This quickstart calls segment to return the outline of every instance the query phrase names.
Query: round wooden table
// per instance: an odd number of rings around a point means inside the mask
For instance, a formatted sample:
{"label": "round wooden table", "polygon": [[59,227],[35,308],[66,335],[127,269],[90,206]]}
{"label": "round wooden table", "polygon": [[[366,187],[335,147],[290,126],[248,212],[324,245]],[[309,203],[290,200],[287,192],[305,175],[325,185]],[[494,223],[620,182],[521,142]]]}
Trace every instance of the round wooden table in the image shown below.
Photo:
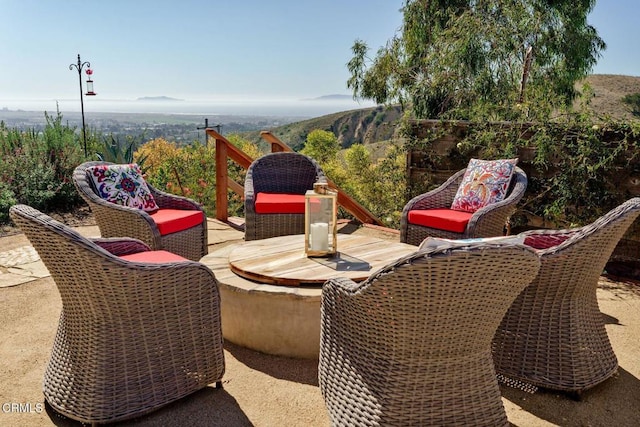
{"label": "round wooden table", "polygon": [[245,242],[234,248],[229,255],[229,268],[235,273],[245,278],[261,283],[289,286],[312,285],[322,285],[328,278],[345,277],[358,282],[367,279],[372,272],[386,265],[391,261],[416,250],[415,246],[359,235],[342,235],[338,234],[338,254],[331,257],[307,257],[304,252],[304,235],[292,235]]}
{"label": "round wooden table", "polygon": [[362,281],[378,269],[399,258],[417,251],[416,246],[360,235],[338,234],[339,259],[308,259],[304,254],[304,235],[284,236],[229,245],[207,255],[201,260],[215,275],[218,281],[221,298],[222,331],[225,339],[238,345],[268,354],[301,358],[319,358],[321,286],[328,278],[347,277],[355,281]]}

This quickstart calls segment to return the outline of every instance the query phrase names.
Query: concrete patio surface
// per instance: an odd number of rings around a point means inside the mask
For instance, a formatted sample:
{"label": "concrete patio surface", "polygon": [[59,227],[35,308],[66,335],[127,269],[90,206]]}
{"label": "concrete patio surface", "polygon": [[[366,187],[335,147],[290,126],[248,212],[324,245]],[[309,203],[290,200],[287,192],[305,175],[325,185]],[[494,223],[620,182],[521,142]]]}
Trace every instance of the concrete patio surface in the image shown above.
{"label": "concrete patio surface", "polygon": [[[45,405],[42,390],[42,380],[61,308],[61,301],[54,282],[24,235],[14,234],[0,239],[0,426],[76,426],[81,424],[57,415]],[[125,426],[328,426],[329,422],[318,386],[316,361],[272,356],[245,349],[227,342],[225,346],[226,368],[222,389],[208,387],[144,417],[115,424]],[[541,390],[531,393],[502,386],[502,394],[509,421],[515,426],[640,426],[640,284],[603,276],[599,284],[598,299],[612,344],[620,365],[618,374],[586,393],[580,402],[560,393]],[[221,222],[209,220],[209,251],[216,250],[243,239],[243,234]],[[397,241],[398,235],[377,229],[355,228],[351,231]],[[100,236],[96,226],[76,228],[85,236]]]}

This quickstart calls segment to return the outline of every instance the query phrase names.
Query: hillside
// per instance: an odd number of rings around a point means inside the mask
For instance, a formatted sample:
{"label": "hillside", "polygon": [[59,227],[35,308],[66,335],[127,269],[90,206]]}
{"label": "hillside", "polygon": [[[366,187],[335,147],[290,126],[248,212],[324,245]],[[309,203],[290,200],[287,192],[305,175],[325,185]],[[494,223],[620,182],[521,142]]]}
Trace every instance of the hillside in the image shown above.
{"label": "hillside", "polygon": [[[270,129],[269,130],[280,139],[295,150],[302,148],[308,134],[313,130],[319,129],[329,131],[335,134],[343,148],[347,148],[356,143],[369,144],[389,140],[393,135],[397,124],[402,114],[400,107],[396,106],[390,107],[379,106],[369,108],[346,111],[288,124]],[[242,133],[250,141],[261,141],[259,131]]]}
{"label": "hillside", "polygon": [[608,115],[615,119],[630,119],[634,118],[628,106],[621,101],[624,96],[636,93],[640,93],[640,77],[633,76],[615,75],[604,74],[602,75],[591,75],[585,80],[592,88],[594,92],[594,96],[591,102],[591,109],[599,115]]}
{"label": "hillside", "polygon": [[[376,107],[342,112],[268,129],[284,142],[296,150],[300,149],[303,145],[309,132],[316,129],[331,131],[336,135],[343,148],[347,148],[356,143],[370,144],[388,140],[393,136],[397,123],[403,114],[400,107],[387,107],[380,106]],[[595,94],[591,102],[590,109],[600,116],[609,116],[615,119],[629,120],[634,118],[626,104],[621,101],[626,94],[640,93],[640,77],[616,75],[591,75],[584,82],[580,82],[577,86],[580,90],[585,82],[591,86]],[[260,142],[259,131],[243,133],[248,140]]]}

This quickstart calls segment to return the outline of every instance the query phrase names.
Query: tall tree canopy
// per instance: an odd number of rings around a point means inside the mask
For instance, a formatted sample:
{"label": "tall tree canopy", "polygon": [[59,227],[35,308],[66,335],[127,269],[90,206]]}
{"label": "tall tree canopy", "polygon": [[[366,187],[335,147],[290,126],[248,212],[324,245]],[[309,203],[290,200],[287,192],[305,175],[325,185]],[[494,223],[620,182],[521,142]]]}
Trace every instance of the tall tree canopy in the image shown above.
{"label": "tall tree canopy", "polygon": [[593,27],[588,24],[587,17],[596,0],[405,0],[402,8],[403,26],[371,60],[367,56],[369,49],[364,41],[356,40],[352,48],[353,56],[348,65],[351,76],[347,83],[356,98],[371,99],[379,103],[408,103],[417,118],[453,117],[458,118],[473,118],[481,114],[491,114],[493,118],[508,119],[514,114],[521,114],[525,106],[543,102],[549,108],[570,105],[576,95],[575,83],[588,75],[606,45]]}

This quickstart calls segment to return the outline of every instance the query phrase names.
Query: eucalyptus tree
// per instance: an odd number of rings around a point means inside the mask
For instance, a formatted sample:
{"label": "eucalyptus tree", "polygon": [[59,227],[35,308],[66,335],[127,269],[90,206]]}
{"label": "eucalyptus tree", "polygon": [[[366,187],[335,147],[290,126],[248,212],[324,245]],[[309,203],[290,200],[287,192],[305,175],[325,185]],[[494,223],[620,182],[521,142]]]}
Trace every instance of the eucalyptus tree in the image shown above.
{"label": "eucalyptus tree", "polygon": [[356,98],[371,99],[379,103],[400,103],[411,108],[416,117],[478,118],[482,116],[503,119],[550,112],[558,107],[571,105],[576,95],[575,83],[589,74],[606,45],[586,19],[596,0],[405,0],[402,7],[403,26],[372,58],[368,57],[369,49],[365,41],[356,40],[352,46],[353,56],[347,65],[351,75],[347,83]]}

